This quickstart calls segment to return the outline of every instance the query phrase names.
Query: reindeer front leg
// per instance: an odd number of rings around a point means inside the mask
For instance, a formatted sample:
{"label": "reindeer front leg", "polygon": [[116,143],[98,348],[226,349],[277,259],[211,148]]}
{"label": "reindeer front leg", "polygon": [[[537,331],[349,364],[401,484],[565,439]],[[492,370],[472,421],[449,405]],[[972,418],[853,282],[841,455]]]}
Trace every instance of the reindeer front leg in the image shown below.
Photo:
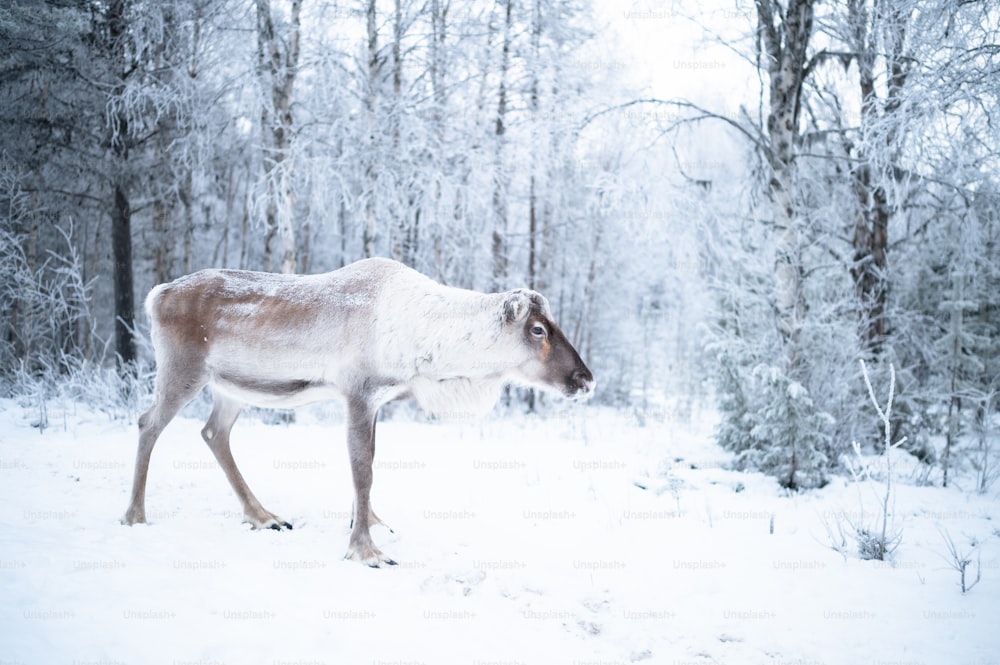
{"label": "reindeer front leg", "polygon": [[370,504],[370,492],[373,475],[372,467],[373,463],[375,438],[375,418],[378,412],[365,399],[353,397],[348,402],[348,445],[355,491],[354,513],[352,522],[353,526],[347,553],[344,558],[364,563],[371,567],[380,567],[384,565],[396,565],[395,561],[383,554],[373,543],[370,533],[373,515]]}

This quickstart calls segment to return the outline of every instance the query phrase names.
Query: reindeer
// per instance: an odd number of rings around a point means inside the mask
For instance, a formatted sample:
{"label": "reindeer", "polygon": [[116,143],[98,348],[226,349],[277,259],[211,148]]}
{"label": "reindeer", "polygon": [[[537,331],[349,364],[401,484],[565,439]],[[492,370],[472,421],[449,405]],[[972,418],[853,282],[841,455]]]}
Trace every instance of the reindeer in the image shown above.
{"label": "reindeer", "polygon": [[130,505],[122,521],[129,525],[145,522],[145,489],[151,453],[159,435],[180,409],[208,385],[213,395],[213,409],[201,433],[242,504],[245,518],[254,528],[291,529],[292,525],[264,508],[247,485],[230,451],[230,431],[245,405],[289,408],[336,398],[346,401],[348,446],[355,492],[352,530],[345,558],[375,567],[396,564],[371,541],[370,526],[381,522],[370,506],[376,415],[384,403],[410,396],[428,413],[484,413],[493,407],[506,383],[537,387],[574,399],[589,395],[596,386],[592,374],[552,318],[546,298],[526,288],[491,295],[444,286],[393,260],[372,258],[320,275],[287,275],[216,269],[200,271],[154,288],[145,300],[157,365],[153,406],[139,418],[139,440]]}

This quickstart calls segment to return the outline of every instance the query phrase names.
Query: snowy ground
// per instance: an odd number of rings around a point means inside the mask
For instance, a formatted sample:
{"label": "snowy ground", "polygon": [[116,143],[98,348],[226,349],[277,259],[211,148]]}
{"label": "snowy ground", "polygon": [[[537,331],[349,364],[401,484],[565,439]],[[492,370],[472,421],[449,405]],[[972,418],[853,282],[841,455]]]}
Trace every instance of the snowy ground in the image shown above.
{"label": "snowy ground", "polygon": [[[380,422],[372,505],[395,530],[373,529],[376,543],[401,565],[379,571],[344,561],[352,494],[342,426],[303,414],[293,426],[276,426],[245,418],[233,430],[234,455],[263,505],[296,525],[292,532],[253,531],[241,523],[237,501],[199,435],[200,421],[179,418],[166,430],[153,456],[147,500],[148,526],[124,527],[117,522],[126,508],[135,444],[135,427],[82,409],[49,413],[51,427],[41,434],[29,425],[34,413],[7,399],[0,405],[0,663],[268,665],[465,663],[479,665],[666,663],[913,665],[988,665],[1000,663],[1000,509],[996,489],[988,495],[900,483],[894,510],[904,537],[891,565],[834,552],[826,528],[877,504],[870,487],[839,480],[822,490],[788,497],[767,477],[724,470],[727,456],[710,442],[711,418],[638,427],[625,416],[582,406],[544,418],[495,419],[479,423]],[[948,563],[943,530],[963,549],[977,537],[983,580],[964,596]]]}

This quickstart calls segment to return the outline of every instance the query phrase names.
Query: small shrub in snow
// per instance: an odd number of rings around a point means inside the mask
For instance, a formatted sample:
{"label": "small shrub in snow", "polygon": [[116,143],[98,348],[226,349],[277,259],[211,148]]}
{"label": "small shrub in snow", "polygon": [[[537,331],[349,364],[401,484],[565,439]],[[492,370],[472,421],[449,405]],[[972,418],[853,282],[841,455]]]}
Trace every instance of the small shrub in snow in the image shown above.
{"label": "small shrub in snow", "polygon": [[869,560],[886,561],[898,547],[901,542],[901,531],[893,531],[888,536],[880,530],[872,530],[863,525],[852,525],[854,534],[857,544],[857,554],[863,560]]}
{"label": "small shrub in snow", "polygon": [[947,530],[940,529],[940,533],[945,541],[949,555],[945,557],[952,569],[956,570],[960,575],[960,587],[963,595],[977,585],[981,579],[981,561],[977,553],[975,580],[970,581],[966,574],[972,562],[971,554],[982,544],[976,537],[968,537],[969,547],[968,551],[959,551],[958,547],[954,542]]}
{"label": "small shrub in snow", "polygon": [[[893,454],[905,441],[905,437],[891,445],[891,423],[890,419],[895,393],[895,369],[890,365],[890,386],[885,408],[880,405],[875,395],[865,363],[861,360],[861,367],[870,399],[883,423],[884,433],[884,474],[882,474],[883,490],[874,489],[881,507],[874,522],[870,522],[865,516],[863,499],[859,496],[860,511],[858,520],[844,518],[856,543],[859,557],[865,560],[886,561],[900,545],[903,531],[894,525],[892,517],[894,502]],[[860,446],[855,440],[852,444],[855,455],[854,460],[847,460],[846,464],[857,484],[866,481],[874,482],[870,466],[865,464]]]}

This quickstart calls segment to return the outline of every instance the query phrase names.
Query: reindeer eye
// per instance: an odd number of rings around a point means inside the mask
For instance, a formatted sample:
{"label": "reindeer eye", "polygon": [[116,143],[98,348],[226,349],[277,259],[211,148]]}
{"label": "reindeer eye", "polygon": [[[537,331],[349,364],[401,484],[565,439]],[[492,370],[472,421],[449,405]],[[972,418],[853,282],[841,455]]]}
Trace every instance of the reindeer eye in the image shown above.
{"label": "reindeer eye", "polygon": [[544,337],[546,334],[546,330],[543,326],[539,325],[535,325],[530,329],[533,336],[540,337]]}

